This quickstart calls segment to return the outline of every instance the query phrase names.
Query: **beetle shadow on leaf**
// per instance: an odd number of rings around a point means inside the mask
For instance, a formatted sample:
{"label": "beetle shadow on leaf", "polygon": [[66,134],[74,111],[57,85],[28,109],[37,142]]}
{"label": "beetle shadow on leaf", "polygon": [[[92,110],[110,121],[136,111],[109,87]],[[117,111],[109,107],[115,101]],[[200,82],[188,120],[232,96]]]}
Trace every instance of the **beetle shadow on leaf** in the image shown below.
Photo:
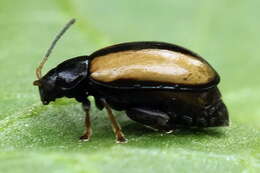
{"label": "beetle shadow on leaf", "polygon": [[128,146],[140,148],[147,148],[151,147],[160,148],[167,148],[171,146],[178,148],[188,147],[196,149],[201,147],[201,145],[207,145],[209,141],[221,140],[226,138],[223,128],[208,128],[204,129],[194,128],[179,128],[175,130],[175,131],[171,133],[167,133],[162,131],[156,131],[145,127],[137,123],[133,122],[124,125],[123,128],[125,134],[129,140]]}
{"label": "beetle shadow on leaf", "polygon": [[134,122],[131,122],[123,126],[123,130],[127,132],[128,135],[133,136],[137,136],[135,137],[146,135],[153,135],[164,134],[163,136],[173,137],[175,138],[189,136],[193,136],[204,137],[206,136],[216,138],[220,138],[225,136],[222,129],[218,128],[191,128],[179,127],[175,130],[174,131],[169,133],[165,131],[161,131],[150,128]]}

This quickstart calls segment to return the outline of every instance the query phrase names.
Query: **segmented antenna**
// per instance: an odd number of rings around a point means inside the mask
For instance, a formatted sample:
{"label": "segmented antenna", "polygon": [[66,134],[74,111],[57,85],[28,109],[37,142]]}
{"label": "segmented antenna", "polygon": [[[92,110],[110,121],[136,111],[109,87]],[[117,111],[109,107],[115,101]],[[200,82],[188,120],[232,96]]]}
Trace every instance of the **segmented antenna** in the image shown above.
{"label": "segmented antenna", "polygon": [[51,53],[57,42],[62,36],[69,28],[70,26],[74,24],[76,20],[75,19],[71,19],[63,28],[58,34],[52,42],[50,47],[47,51],[41,63],[40,64],[36,69],[36,75],[38,79],[41,79],[42,75],[41,72],[44,65],[48,59],[48,58]]}

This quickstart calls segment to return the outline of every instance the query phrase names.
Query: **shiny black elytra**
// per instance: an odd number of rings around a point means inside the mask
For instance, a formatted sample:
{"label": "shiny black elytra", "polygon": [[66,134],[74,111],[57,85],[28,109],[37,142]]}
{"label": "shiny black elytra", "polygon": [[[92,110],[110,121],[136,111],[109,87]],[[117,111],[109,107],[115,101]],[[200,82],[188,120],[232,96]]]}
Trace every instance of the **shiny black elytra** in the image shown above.
{"label": "shiny black elytra", "polygon": [[[69,59],[63,62],[51,70],[41,78],[41,70],[55,44],[60,37],[75,20],[71,20],[57,37],[46,55],[46,57],[37,70],[37,75],[38,79],[33,83],[39,87],[42,104],[46,105],[58,98],[64,97],[73,98],[82,103],[86,116],[85,124],[86,126],[86,132],[80,139],[89,140],[92,134],[90,116],[89,117],[90,103],[87,96],[94,96],[96,107],[101,110],[105,108],[112,123],[112,126],[115,133],[117,142],[125,142],[126,140],[119,125],[116,121],[112,113],[112,109],[126,112],[127,116],[133,120],[142,124],[156,129],[169,131],[181,127],[210,127],[225,126],[229,125],[228,114],[226,107],[221,99],[221,95],[217,87],[220,80],[219,76],[211,66],[206,61],[196,54],[182,47],[167,43],[159,42],[134,42],[118,44],[99,50],[88,56],[81,56]],[[200,84],[195,83],[182,83],[166,82],[155,80],[143,80],[130,78],[128,73],[129,79],[123,78],[107,82],[95,79],[91,70],[94,60],[101,57],[108,56],[108,58],[115,53],[119,53],[129,51],[133,56],[143,50],[155,50],[161,52],[169,51],[185,56],[182,65],[192,72],[196,65],[187,64],[185,58],[191,57],[196,60],[207,65],[214,73],[214,78],[208,82]],[[119,70],[120,75],[123,72]],[[180,79],[184,81],[189,79]],[[147,66],[149,70],[149,63]],[[178,80],[179,76],[175,79]]]}

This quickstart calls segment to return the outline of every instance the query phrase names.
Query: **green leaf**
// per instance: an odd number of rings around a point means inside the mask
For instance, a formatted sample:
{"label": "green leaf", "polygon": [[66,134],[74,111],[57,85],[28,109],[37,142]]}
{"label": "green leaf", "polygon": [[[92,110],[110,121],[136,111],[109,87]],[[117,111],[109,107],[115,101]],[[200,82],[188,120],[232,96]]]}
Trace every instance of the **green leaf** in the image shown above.
{"label": "green leaf", "polygon": [[[193,1],[161,0],[134,0],[130,1],[118,0],[107,1],[83,0],[54,0],[36,1],[30,0],[20,1],[0,0],[0,28],[0,48],[1,52],[0,61],[0,172],[10,173],[39,172],[98,172],[228,172],[260,172],[260,166],[260,88],[259,67],[260,42],[259,35],[260,1],[255,0],[241,1],[236,2],[223,0],[214,1],[202,0]],[[153,40],[169,42],[181,45],[201,54],[215,67],[222,77],[220,88],[230,113],[231,126],[226,128],[215,128],[200,130],[178,130],[171,134],[166,134],[152,131],[128,119],[123,112],[116,112],[117,118],[121,125],[125,134],[129,140],[127,144],[115,144],[114,136],[105,112],[97,110],[93,104],[91,112],[94,134],[92,140],[88,142],[79,142],[79,137],[84,130],[84,114],[79,103],[71,99],[60,99],[47,106],[41,105],[37,88],[32,85],[35,75],[35,69],[53,38],[67,20],[73,17],[77,18],[77,23],[62,39],[55,49],[44,69],[44,73],[66,59],[80,55],[85,55],[105,46],[120,42],[148,40]]]}

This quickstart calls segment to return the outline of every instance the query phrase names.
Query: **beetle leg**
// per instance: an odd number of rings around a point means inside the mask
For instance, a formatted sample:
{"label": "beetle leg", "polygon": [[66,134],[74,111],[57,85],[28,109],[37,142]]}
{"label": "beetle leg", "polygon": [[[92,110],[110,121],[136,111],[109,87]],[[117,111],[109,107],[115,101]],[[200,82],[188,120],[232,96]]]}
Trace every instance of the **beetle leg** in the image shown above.
{"label": "beetle leg", "polygon": [[92,133],[91,122],[89,113],[90,109],[90,103],[87,99],[87,102],[83,102],[82,105],[82,107],[86,115],[85,116],[85,127],[86,127],[84,135],[80,137],[80,139],[85,141],[89,141],[92,135]]}
{"label": "beetle leg", "polygon": [[100,100],[104,103],[103,104],[107,111],[109,118],[111,122],[112,127],[116,137],[116,142],[119,143],[126,143],[127,141],[127,140],[124,135],[119,124],[115,118],[112,112],[112,110],[104,99],[102,99]]}
{"label": "beetle leg", "polygon": [[126,109],[126,113],[129,118],[144,125],[153,128],[151,129],[164,130],[169,131],[174,129],[170,122],[170,117],[165,113],[158,110],[146,108],[131,108],[127,110]]}

